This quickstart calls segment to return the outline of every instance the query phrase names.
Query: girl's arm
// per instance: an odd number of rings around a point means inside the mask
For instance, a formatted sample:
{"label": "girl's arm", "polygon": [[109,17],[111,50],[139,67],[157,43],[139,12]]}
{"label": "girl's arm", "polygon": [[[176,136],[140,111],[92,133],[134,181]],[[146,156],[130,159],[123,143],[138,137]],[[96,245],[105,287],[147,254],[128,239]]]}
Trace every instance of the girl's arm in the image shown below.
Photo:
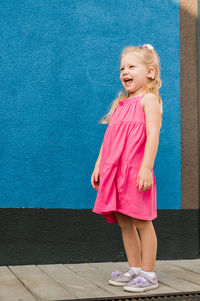
{"label": "girl's arm", "polygon": [[102,149],[103,141],[99,152],[99,156],[98,157],[95,165],[98,166],[100,166],[101,159]]}
{"label": "girl's arm", "polygon": [[159,104],[157,96],[154,94],[150,93],[143,98],[143,103],[146,119],[146,132],[147,136],[143,160],[141,167],[152,169],[153,168],[158,148],[159,142],[159,137],[161,125],[161,117],[160,104]]}

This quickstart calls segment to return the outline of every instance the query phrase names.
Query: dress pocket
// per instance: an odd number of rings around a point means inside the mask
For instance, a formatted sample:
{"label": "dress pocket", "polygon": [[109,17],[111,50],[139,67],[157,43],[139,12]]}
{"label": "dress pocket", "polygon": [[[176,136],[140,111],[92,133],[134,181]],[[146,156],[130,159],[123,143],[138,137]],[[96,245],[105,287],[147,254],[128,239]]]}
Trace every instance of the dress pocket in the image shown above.
{"label": "dress pocket", "polygon": [[128,193],[133,193],[135,194],[137,189],[136,185],[137,181],[137,175],[139,170],[138,167],[134,166],[136,165],[132,163],[127,163],[122,165],[121,164],[118,176],[118,193],[122,195]]}
{"label": "dress pocket", "polygon": [[127,165],[126,171],[123,188],[122,193],[123,199],[127,202],[132,202],[133,200],[137,200],[138,204],[142,204],[142,203],[145,199],[146,201],[152,199],[153,196],[152,195],[154,187],[152,187],[146,191],[140,190],[139,192],[139,186],[136,186],[137,182],[137,178],[139,170],[135,165],[130,163],[130,164]]}

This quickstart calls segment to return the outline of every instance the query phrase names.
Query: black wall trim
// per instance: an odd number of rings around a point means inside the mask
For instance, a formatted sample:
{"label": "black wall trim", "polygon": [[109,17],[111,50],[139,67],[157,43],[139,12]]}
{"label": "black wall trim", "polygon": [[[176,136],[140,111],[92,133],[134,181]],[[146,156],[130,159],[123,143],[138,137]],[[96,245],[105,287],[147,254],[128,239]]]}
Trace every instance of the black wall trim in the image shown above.
{"label": "black wall trim", "polygon": [[[63,263],[79,263],[108,261],[127,261],[123,246],[121,235],[121,230],[117,224],[108,224],[106,220],[102,215],[96,214],[88,209],[77,210],[73,209],[43,209],[21,208],[0,208],[0,244],[1,248],[0,265],[50,264]],[[158,217],[153,222],[157,234],[158,242],[157,260],[190,259],[200,258],[199,245],[199,210],[192,209],[186,210],[158,210]]]}

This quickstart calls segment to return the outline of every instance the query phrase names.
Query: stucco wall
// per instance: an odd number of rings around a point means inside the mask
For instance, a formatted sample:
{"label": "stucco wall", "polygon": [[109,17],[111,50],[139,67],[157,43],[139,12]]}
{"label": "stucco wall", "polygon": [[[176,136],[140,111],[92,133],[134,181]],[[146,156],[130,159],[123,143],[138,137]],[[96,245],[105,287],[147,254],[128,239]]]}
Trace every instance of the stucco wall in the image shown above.
{"label": "stucco wall", "polygon": [[122,261],[126,259],[119,227],[107,223],[104,217],[91,212],[96,196],[96,191],[91,187],[90,179],[107,126],[97,123],[121,88],[119,77],[119,55],[124,46],[135,44],[151,43],[160,54],[162,86],[160,90],[164,111],[158,151],[154,167],[157,186],[157,199],[158,217],[153,221],[158,239],[158,248],[157,259],[180,259],[199,258],[200,227],[199,210],[199,150],[198,146],[199,125],[199,112],[197,73],[197,0],[167,0],[162,3],[158,0],[148,1],[63,1],[7,1],[0,2],[1,59],[0,78],[1,89],[0,116],[0,236],[1,250],[0,265],[94,262],[101,261]]}
{"label": "stucco wall", "polygon": [[106,127],[97,122],[106,111],[109,105],[122,87],[119,78],[119,61],[120,53],[124,46],[151,43],[160,55],[162,85],[160,92],[163,102],[163,126],[161,131],[159,148],[154,169],[157,185],[157,209],[181,209],[181,129],[180,106],[180,43],[179,20],[179,5],[178,1],[166,0],[160,6],[160,1],[136,1],[64,1],[52,1],[46,0],[39,2],[25,0],[18,2],[8,1],[1,4],[1,58],[2,66],[0,70],[1,84],[1,102],[0,117],[1,123],[0,140],[1,144],[0,153],[0,207],[15,208],[45,208],[88,209],[93,207],[96,194],[90,183],[91,174],[96,160]]}

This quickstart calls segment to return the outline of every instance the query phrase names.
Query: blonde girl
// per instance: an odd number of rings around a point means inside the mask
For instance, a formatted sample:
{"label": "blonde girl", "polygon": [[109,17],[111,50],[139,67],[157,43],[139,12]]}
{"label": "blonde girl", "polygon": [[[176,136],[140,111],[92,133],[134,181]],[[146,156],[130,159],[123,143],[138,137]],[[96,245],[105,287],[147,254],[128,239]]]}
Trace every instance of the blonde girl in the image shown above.
{"label": "blonde girl", "polygon": [[94,207],[92,211],[96,213],[101,214],[106,218],[108,223],[115,223],[119,225],[121,230],[124,246],[128,261],[129,267],[128,271],[124,274],[118,270],[112,273],[112,279],[108,280],[110,285],[123,286],[123,290],[134,292],[140,292],[152,289],[156,289],[158,286],[157,274],[155,270],[157,247],[157,239],[154,227],[152,222],[157,216],[156,182],[153,169],[159,142],[160,129],[162,125],[162,100],[159,94],[159,90],[161,86],[160,71],[160,62],[158,54],[151,44],[145,44],[137,46],[129,46],[122,50],[120,61],[120,78],[123,88],[118,94],[117,98],[112,102],[108,112],[99,122],[109,124],[105,133],[102,145],[91,178],[91,183],[94,189],[98,190],[97,196]]}

